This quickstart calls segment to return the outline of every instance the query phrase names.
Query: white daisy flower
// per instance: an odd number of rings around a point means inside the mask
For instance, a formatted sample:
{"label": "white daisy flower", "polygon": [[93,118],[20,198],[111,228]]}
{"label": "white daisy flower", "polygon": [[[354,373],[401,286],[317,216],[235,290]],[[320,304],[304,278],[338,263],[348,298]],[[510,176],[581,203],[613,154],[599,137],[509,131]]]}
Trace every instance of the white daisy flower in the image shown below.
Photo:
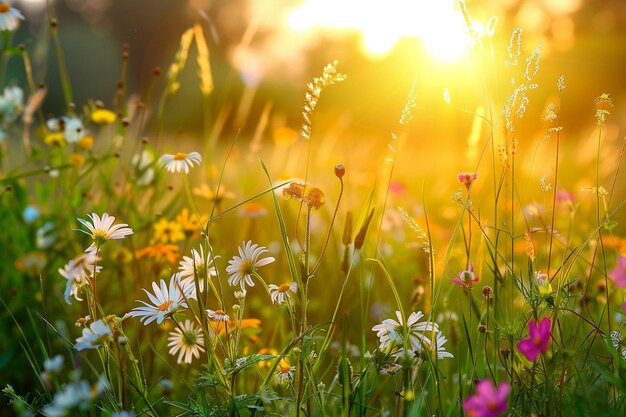
{"label": "white daisy flower", "polygon": [[293,382],[295,374],[295,366],[291,366],[287,357],[283,357],[278,364],[275,372],[275,376],[278,383],[282,385],[287,385],[292,382]]}
{"label": "white daisy flower", "polygon": [[200,328],[195,326],[193,322],[189,320],[185,320],[185,322],[181,324],[180,328],[175,328],[174,331],[169,333],[168,344],[170,354],[174,356],[178,353],[177,363],[183,362],[183,356],[185,363],[191,363],[193,358],[199,358],[200,352],[204,352],[202,345],[204,342],[204,338]]}
{"label": "white daisy flower", "polygon": [[94,267],[96,273],[99,273],[102,268],[101,266],[96,266],[98,259],[98,255],[94,251],[82,254],[71,260],[62,268],[58,269],[58,272],[67,280],[66,287],[64,294],[65,300],[68,304],[71,304],[70,297],[73,296],[78,301],[82,301],[82,298],[79,298],[78,291],[83,287],[89,284],[89,278],[92,278],[94,273]]}
{"label": "white daisy flower", "polygon": [[47,417],[62,417],[68,415],[72,409],[77,408],[82,411],[106,390],[110,388],[106,378],[103,374],[99,379],[97,383],[92,386],[86,380],[75,381],[63,386],[62,389],[56,392],[52,402],[43,408],[42,414]]}
{"label": "white daisy flower", "polygon": [[64,357],[61,355],[57,355],[53,357],[46,359],[43,364],[45,372],[54,373],[59,373],[63,367],[64,363]]}
{"label": "white daisy flower", "polygon": [[86,227],[90,231],[78,230],[92,237],[94,241],[85,252],[91,252],[108,240],[121,239],[128,235],[133,234],[133,230],[127,226],[129,224],[123,224],[112,225],[116,218],[105,213],[103,213],[101,218],[95,213],[86,215],[91,219],[91,222],[78,218],[78,221]]}
{"label": "white daisy flower", "polygon": [[0,2],[0,30],[5,31],[16,31],[19,26],[20,20],[24,20],[24,17],[19,10],[14,8],[7,2]]}
{"label": "white daisy flower", "polygon": [[[0,113],[4,122],[13,122],[23,110],[24,106],[24,94],[22,88],[15,86],[10,86],[4,88],[4,94],[0,98]],[[0,18],[1,20],[1,13]]]}
{"label": "white daisy flower", "polygon": [[182,282],[186,285],[189,283],[195,286],[193,280],[196,273],[201,283],[200,288],[202,291],[204,286],[202,284],[203,280],[211,276],[217,276],[217,271],[214,265],[212,265],[213,261],[211,253],[209,253],[205,258],[203,246],[200,246],[200,253],[196,249],[192,249],[192,257],[184,256],[179,265],[179,271],[181,278],[183,278]]}
{"label": "white daisy flower", "polygon": [[396,310],[398,321],[391,319],[386,319],[380,324],[373,327],[372,330],[377,332],[377,337],[379,338],[380,350],[400,348],[396,355],[397,357],[403,355],[404,335],[407,334],[411,345],[412,351],[421,351],[422,347],[422,343],[429,343],[430,341],[425,334],[427,332],[439,331],[437,324],[429,321],[423,322],[419,321],[425,315],[420,311],[411,313],[407,320],[406,327],[403,323],[401,312]]}
{"label": "white daisy flower", "polygon": [[202,159],[200,154],[197,152],[192,152],[188,154],[186,153],[177,153],[173,155],[167,154],[163,155],[159,160],[160,167],[165,168],[169,172],[179,172],[183,171],[188,174],[190,168],[191,168],[195,165],[199,165]]}
{"label": "white daisy flower", "polygon": [[141,317],[140,321],[146,325],[156,320],[157,324],[161,324],[165,319],[173,314],[180,308],[187,308],[185,298],[195,298],[195,293],[192,287],[187,285],[182,285],[179,274],[173,274],[170,280],[169,287],[162,278],[160,281],[160,287],[155,281],[152,284],[154,295],[144,289],[152,305],[140,300],[137,300],[145,306],[133,308],[127,315],[131,317]]}
{"label": "white daisy flower", "polygon": [[244,243],[238,248],[239,256],[234,256],[229,262],[229,266],[227,266],[226,271],[229,275],[228,283],[232,286],[240,285],[241,289],[245,290],[245,285],[254,286],[251,275],[256,272],[256,268],[266,265],[275,261],[274,257],[258,258],[264,253],[269,252],[265,247],[254,244],[250,241]]}
{"label": "white daisy flower", "polygon": [[51,118],[45,123],[49,131],[56,132],[62,132],[65,139],[68,143],[78,143],[82,138],[88,134],[88,132],[85,128],[81,120],[75,117],[70,117],[64,116],[59,118]]}
{"label": "white daisy flower", "polygon": [[151,167],[154,161],[154,157],[152,153],[147,150],[143,150],[143,151],[134,155],[131,160],[131,164],[135,169],[138,176],[136,181],[137,185],[144,186],[149,185],[153,181],[155,174],[155,170]]}
{"label": "white daisy flower", "polygon": [[548,277],[548,275],[539,271],[534,271],[533,275],[537,286],[543,286],[547,283],[549,282]]}
{"label": "white daisy flower", "polygon": [[131,412],[125,411],[120,411],[122,412],[117,412],[112,414],[111,417],[136,417],[136,415],[134,411],[129,411]]}
{"label": "white daisy flower", "polygon": [[290,284],[283,284],[279,286],[272,284],[268,285],[269,292],[272,300],[272,303],[277,304],[282,304],[288,301],[291,297],[289,290],[293,293],[297,293],[297,282],[293,282]]}
{"label": "white daisy flower", "polygon": [[77,118],[71,117],[66,117],[64,127],[64,134],[65,140],[69,143],[77,143],[88,133],[85,129],[81,120]]}
{"label": "white daisy flower", "polygon": [[447,341],[447,339],[442,332],[437,332],[436,334],[434,343],[429,339],[428,343],[423,346],[427,347],[430,352],[434,357],[436,354],[437,359],[450,358],[455,357],[451,353],[446,351],[445,346],[444,346]]}
{"label": "white daisy flower", "polygon": [[113,336],[112,332],[109,326],[102,319],[92,323],[88,328],[84,328],[82,332],[82,336],[76,339],[75,348],[79,351],[86,349],[95,349],[99,347],[108,339]]}
{"label": "white daisy flower", "polygon": [[230,318],[223,310],[215,310],[207,309],[206,312],[209,319],[218,321],[227,322],[231,319]]}
{"label": "white daisy flower", "polygon": [[617,330],[614,330],[610,332],[610,337],[613,345],[615,349],[619,351],[623,358],[626,359],[626,344],[623,339],[623,336],[621,332]]}
{"label": "white daisy flower", "polygon": [[222,309],[215,310],[207,309],[206,313],[208,317],[211,321],[210,324],[210,328],[214,331],[218,333],[225,331],[230,320],[230,316],[226,314]]}

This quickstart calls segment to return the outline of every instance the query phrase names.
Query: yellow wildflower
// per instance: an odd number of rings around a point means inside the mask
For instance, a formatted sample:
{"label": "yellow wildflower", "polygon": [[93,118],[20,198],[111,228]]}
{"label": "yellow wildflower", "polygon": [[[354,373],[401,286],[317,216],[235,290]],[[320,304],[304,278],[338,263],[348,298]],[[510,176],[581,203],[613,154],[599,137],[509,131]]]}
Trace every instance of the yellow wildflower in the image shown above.
{"label": "yellow wildflower", "polygon": [[65,144],[65,139],[63,133],[59,132],[55,132],[45,135],[44,140],[45,143],[50,146],[64,146]]}
{"label": "yellow wildflower", "polygon": [[113,123],[116,119],[116,115],[112,111],[104,109],[95,109],[91,114],[91,120],[98,124],[104,125]]}
{"label": "yellow wildflower", "polygon": [[198,217],[194,215],[190,215],[188,208],[184,208],[181,212],[176,218],[176,222],[180,224],[184,232],[187,237],[195,237],[199,236],[201,230],[208,221],[208,216],[204,215],[200,215],[200,219],[201,225],[198,221]]}
{"label": "yellow wildflower", "polygon": [[232,199],[236,196],[234,193],[225,189],[222,184],[217,194],[215,189],[210,188],[208,184],[204,183],[199,186],[192,189],[192,193],[197,196],[205,199],[211,201],[217,200],[218,204],[222,199]]}
{"label": "yellow wildflower", "polygon": [[155,241],[165,243],[169,242],[174,243],[182,240],[186,237],[183,232],[183,228],[181,224],[177,222],[171,222],[164,218],[161,218],[158,222],[154,224],[154,237]]}

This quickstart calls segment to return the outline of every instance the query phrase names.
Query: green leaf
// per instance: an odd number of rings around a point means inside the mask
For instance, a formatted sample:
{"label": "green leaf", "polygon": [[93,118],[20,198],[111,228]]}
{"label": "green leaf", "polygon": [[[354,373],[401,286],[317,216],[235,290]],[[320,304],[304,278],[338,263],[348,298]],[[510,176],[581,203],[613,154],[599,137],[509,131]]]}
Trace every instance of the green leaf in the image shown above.
{"label": "green leaf", "polygon": [[233,363],[227,358],[225,361],[224,368],[222,372],[226,375],[234,374],[252,365],[256,364],[260,362],[265,361],[276,358],[276,355],[266,354],[255,354],[239,358]]}
{"label": "green leaf", "polygon": [[221,381],[220,379],[206,372],[202,372],[198,377],[195,384],[196,388],[206,388],[210,387],[215,388],[221,388],[219,387],[227,388]]}

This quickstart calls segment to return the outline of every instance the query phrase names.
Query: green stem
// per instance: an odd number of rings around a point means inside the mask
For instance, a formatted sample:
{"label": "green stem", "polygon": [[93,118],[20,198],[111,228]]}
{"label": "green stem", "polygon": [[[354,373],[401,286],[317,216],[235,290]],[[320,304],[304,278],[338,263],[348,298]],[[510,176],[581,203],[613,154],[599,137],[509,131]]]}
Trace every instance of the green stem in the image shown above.
{"label": "green stem", "polygon": [[54,20],[50,25],[54,45],[57,58],[57,62],[62,90],[66,105],[69,113],[73,113],[71,106],[73,102],[73,96],[71,84],[69,80],[68,72],[65,63],[63,51],[60,44],[58,33],[58,23]]}

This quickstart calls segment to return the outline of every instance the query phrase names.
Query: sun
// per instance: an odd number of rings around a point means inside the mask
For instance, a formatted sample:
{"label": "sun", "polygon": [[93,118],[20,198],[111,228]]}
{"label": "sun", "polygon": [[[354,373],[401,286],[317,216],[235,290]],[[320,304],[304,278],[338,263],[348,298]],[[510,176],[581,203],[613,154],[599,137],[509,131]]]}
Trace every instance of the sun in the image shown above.
{"label": "sun", "polygon": [[456,61],[465,56],[469,46],[475,41],[475,34],[484,31],[479,22],[472,22],[472,32],[474,37],[470,35],[464,17],[457,7],[457,0],[387,0],[383,6],[380,1],[366,0],[305,0],[302,4],[288,14],[287,23],[295,31],[305,31],[319,29],[333,31],[360,31],[364,52],[373,56],[383,55],[390,51],[399,40],[409,38],[418,39],[431,56],[440,61]]}

